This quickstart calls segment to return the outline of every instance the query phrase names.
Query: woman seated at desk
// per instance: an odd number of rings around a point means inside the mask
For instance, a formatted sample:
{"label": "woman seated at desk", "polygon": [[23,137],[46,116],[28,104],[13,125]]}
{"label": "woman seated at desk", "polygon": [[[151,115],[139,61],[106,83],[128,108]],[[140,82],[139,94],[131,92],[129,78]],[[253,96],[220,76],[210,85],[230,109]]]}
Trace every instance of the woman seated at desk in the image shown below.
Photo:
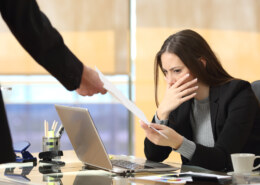
{"label": "woman seated at desk", "polygon": [[[191,30],[183,30],[168,37],[157,54],[155,60],[155,99],[158,108],[151,124],[151,126],[159,130],[169,138],[167,139],[150,128],[145,123],[141,122],[141,126],[146,131],[145,148],[145,154],[148,160],[157,161],[162,161],[166,159],[172,150],[180,153],[184,164],[200,166],[211,170],[224,171],[231,171],[232,167],[230,154],[235,153],[249,153],[260,154],[260,107],[258,102],[249,82],[237,79],[228,74],[224,69],[206,41],[197,33]],[[159,105],[157,95],[158,79],[159,67],[165,78],[167,85],[164,97]]]}

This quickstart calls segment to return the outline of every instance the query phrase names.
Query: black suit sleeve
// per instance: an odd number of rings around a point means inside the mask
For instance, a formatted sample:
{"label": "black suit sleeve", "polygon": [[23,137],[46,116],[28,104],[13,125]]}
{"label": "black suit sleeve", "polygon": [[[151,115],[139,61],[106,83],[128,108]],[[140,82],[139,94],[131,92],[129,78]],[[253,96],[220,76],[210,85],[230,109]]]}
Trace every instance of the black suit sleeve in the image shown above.
{"label": "black suit sleeve", "polygon": [[26,51],[41,65],[50,73],[56,78],[69,90],[74,90],[78,88],[80,84],[83,69],[83,65],[76,57],[67,47],[64,43],[62,38],[55,28],[53,28],[50,22],[46,16],[41,12],[35,0],[0,0],[0,10],[3,18],[6,23],[13,34]]}

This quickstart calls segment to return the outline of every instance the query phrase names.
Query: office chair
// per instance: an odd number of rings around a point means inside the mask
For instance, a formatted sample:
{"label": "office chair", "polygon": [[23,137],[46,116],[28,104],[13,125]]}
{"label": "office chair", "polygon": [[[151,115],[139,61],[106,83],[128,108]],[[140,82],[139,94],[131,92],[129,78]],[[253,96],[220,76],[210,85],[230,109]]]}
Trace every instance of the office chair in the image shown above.
{"label": "office chair", "polygon": [[258,99],[259,103],[260,101],[260,80],[258,80],[251,83],[251,85],[253,90],[255,94]]}

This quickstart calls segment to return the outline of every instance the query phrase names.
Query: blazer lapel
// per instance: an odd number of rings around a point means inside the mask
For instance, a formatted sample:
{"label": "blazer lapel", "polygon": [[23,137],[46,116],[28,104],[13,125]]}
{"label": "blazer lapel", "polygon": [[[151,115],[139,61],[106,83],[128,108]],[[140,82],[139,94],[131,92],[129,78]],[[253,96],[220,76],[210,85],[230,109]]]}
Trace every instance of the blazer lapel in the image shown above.
{"label": "blazer lapel", "polygon": [[220,94],[220,90],[219,86],[215,87],[211,87],[210,89],[210,93],[209,97],[210,101],[210,109],[211,119],[212,129],[215,142],[216,140],[216,135],[217,137],[216,130],[216,122],[218,111],[219,106],[219,102],[218,102]]}
{"label": "blazer lapel", "polygon": [[176,114],[176,120],[177,126],[176,131],[177,131],[182,135],[183,135],[188,139],[192,139],[193,137],[191,125],[190,120],[190,113],[192,100],[188,100],[190,101],[185,102],[179,107],[178,112],[178,117]]}

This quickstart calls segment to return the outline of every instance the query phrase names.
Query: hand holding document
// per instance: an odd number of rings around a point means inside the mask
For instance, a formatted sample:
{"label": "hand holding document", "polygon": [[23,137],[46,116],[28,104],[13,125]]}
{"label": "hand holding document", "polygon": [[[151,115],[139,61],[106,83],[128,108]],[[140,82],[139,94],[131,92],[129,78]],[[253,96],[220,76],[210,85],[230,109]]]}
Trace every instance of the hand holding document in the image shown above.
{"label": "hand holding document", "polygon": [[[144,113],[131,101],[124,96],[113,84],[109,82],[103,74],[96,68],[96,70],[98,74],[100,79],[104,84],[104,88],[108,90],[107,91],[121,103],[130,111],[136,116],[141,119],[141,120],[147,124],[149,123],[149,122],[146,117]],[[151,128],[161,135],[167,139],[168,139],[168,137],[158,130],[150,126],[150,128]]]}

